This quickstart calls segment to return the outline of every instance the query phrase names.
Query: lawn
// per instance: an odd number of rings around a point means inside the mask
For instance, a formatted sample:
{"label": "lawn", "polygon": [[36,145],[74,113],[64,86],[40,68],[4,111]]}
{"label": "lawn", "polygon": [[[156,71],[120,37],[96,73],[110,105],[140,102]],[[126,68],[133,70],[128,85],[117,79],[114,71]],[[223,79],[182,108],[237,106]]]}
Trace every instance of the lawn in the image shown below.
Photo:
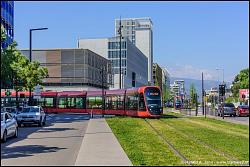
{"label": "lawn", "polygon": [[[184,117],[179,114],[173,113],[168,113],[164,118],[158,119],[146,119],[126,117],[115,117],[106,119],[113,132],[119,141],[121,145],[127,154],[133,165],[145,165],[149,166],[158,165],[186,165],[182,160],[166,143],[163,138],[169,142],[181,154],[194,165],[242,165],[238,163],[249,163],[249,126],[235,124],[209,118],[188,117]],[[161,137],[150,127],[153,126],[161,136]]]}

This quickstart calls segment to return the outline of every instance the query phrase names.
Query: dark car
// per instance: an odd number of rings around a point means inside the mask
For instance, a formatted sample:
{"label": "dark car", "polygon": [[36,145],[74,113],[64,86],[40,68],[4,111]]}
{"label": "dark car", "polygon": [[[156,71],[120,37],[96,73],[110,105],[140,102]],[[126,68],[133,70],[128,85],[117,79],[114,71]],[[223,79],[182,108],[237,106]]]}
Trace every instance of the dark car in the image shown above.
{"label": "dark car", "polygon": [[[224,108],[224,115],[235,116],[236,116],[236,114],[235,107],[233,103],[224,103],[223,110]],[[218,110],[218,116],[223,116],[222,106],[220,106]]]}
{"label": "dark car", "polygon": [[249,106],[247,105],[241,105],[237,107],[236,115],[239,116],[249,116]]}

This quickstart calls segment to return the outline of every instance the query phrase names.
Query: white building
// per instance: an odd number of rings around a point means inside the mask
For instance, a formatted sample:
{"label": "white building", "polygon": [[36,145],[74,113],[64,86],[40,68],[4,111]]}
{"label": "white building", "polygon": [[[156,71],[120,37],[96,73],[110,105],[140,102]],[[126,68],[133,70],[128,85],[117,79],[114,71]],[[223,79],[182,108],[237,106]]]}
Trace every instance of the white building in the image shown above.
{"label": "white building", "polygon": [[[146,56],[126,37],[122,39],[121,54],[121,67],[122,71],[121,80],[121,88],[127,88],[134,87],[143,86],[148,84],[148,60]],[[120,42],[119,37],[112,37],[114,38],[92,39],[79,39],[77,44],[79,48],[88,49],[110,60],[112,64],[113,82],[113,89],[119,89],[120,85]]]}
{"label": "white building", "polygon": [[148,80],[152,85],[152,75],[153,55],[153,32],[152,27],[153,29],[153,24],[150,18],[125,18],[121,19],[115,19],[115,36],[119,37],[119,26],[121,21],[122,29],[122,36],[124,37],[128,37],[130,41],[134,44],[135,44],[138,49],[148,58]]}

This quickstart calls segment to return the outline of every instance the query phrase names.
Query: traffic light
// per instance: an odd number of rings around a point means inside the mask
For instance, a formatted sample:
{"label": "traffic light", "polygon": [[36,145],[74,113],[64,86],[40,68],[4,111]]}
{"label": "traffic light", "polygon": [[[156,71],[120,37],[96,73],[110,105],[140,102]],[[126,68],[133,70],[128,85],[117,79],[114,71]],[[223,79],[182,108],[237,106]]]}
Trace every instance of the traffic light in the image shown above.
{"label": "traffic light", "polygon": [[219,85],[219,96],[225,96],[225,85],[223,84],[224,85]]}
{"label": "traffic light", "polygon": [[5,93],[6,96],[10,96],[11,94],[11,93],[8,89]]}

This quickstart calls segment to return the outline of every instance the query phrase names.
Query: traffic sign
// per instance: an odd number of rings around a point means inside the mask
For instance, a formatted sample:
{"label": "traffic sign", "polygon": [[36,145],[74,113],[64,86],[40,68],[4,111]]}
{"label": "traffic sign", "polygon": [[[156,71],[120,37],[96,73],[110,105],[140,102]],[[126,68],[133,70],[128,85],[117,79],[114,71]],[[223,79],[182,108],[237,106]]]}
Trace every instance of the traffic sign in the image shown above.
{"label": "traffic sign", "polygon": [[239,89],[239,95],[241,100],[248,100],[249,98],[249,89]]}
{"label": "traffic sign", "polygon": [[33,94],[34,92],[33,97],[35,99],[41,99],[41,89],[42,89],[41,85],[36,85],[38,86],[35,86],[34,90]]}
{"label": "traffic sign", "polygon": [[7,90],[5,93],[6,96],[10,96],[11,94],[10,90]]}

